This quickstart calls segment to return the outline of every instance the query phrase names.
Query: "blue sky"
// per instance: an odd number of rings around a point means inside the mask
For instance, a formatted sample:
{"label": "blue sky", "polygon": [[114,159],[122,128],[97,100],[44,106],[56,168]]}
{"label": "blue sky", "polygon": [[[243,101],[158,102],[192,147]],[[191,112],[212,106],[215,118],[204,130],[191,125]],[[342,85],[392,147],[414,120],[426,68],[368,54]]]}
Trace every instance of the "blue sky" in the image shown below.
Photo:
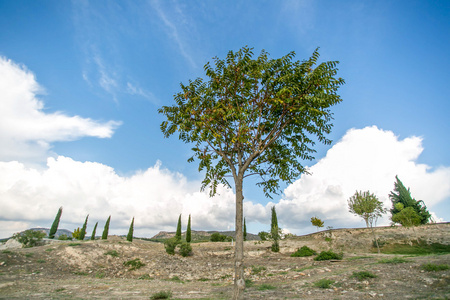
{"label": "blue sky", "polygon": [[[0,123],[0,137],[4,150],[0,152],[0,200],[4,209],[0,212],[1,238],[32,226],[49,227],[59,206],[65,206],[61,226],[71,230],[82,225],[86,213],[101,225],[111,213],[113,233],[125,234],[132,217],[136,215],[137,235],[148,236],[162,230],[171,230],[179,213],[197,213],[192,222],[199,229],[233,229],[233,192],[225,190],[212,200],[199,191],[202,178],[195,163],[187,164],[191,145],[185,145],[175,137],[164,139],[159,127],[164,117],[156,112],[162,105],[171,105],[180,83],[203,76],[203,65],[215,56],[224,57],[229,50],[237,50],[246,45],[253,47],[256,55],[264,48],[274,59],[295,50],[297,60],[307,59],[318,46],[322,61],[339,60],[339,75],[347,82],[340,90],[343,102],[334,108],[333,144],[329,146],[318,145],[316,160],[306,163],[315,173],[309,177],[303,176],[290,186],[284,185],[280,195],[267,200],[251,179],[244,184],[247,222],[251,231],[267,230],[270,206],[276,203],[281,227],[298,234],[314,231],[308,219],[315,215],[325,220],[325,226],[343,227],[364,226],[364,222],[346,212],[346,201],[357,189],[372,190],[389,206],[388,196],[397,174],[411,189],[413,196],[424,201],[437,217],[448,222],[450,218],[450,139],[448,86],[450,65],[450,3],[445,1],[102,1],[0,1],[0,55],[5,79],[0,94],[2,116],[14,116]],[[23,212],[36,205],[36,213]],[[380,223],[389,224],[387,216]]]}

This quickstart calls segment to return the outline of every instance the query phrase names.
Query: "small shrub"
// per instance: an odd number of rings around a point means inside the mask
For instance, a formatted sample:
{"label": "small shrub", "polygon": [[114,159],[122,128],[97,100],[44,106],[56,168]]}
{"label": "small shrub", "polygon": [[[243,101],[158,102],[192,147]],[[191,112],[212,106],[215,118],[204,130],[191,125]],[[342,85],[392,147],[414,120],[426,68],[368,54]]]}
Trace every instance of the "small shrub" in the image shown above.
{"label": "small shrub", "polygon": [[152,295],[150,299],[170,299],[172,296],[172,292],[170,291],[162,291],[158,292]]}
{"label": "small shrub", "polygon": [[217,232],[216,232],[211,235],[210,240],[213,242],[220,242],[231,241],[231,237],[229,237],[225,235],[223,235]]}
{"label": "small shrub", "polygon": [[331,260],[336,259],[336,260],[340,260],[343,258],[343,254],[342,253],[338,254],[333,252],[334,251],[322,251],[319,255],[314,258],[315,261]]}
{"label": "small shrub", "polygon": [[37,262],[40,263],[44,263],[47,262],[43,259],[38,259]]}
{"label": "small shrub", "polygon": [[26,253],[25,256],[27,257],[31,257],[35,254],[33,253]]}
{"label": "small shrub", "polygon": [[59,236],[58,239],[59,240],[69,240],[69,237],[65,234],[63,234]]}
{"label": "small shrub", "polygon": [[427,263],[429,264],[422,265],[422,269],[428,272],[432,272],[445,270],[449,269],[449,266],[446,264],[441,264],[439,265],[431,263]]}
{"label": "small shrub", "polygon": [[331,287],[331,286],[335,281],[329,279],[325,279],[325,278],[314,283],[314,286],[320,288],[326,289]]}
{"label": "small shrub", "polygon": [[252,274],[260,274],[262,271],[266,270],[266,267],[262,266],[254,266],[250,267],[252,268]]}
{"label": "small shrub", "polygon": [[374,274],[368,271],[361,271],[359,272],[353,272],[351,278],[355,278],[361,281],[365,279],[371,278],[375,278],[378,277]]}
{"label": "small shrub", "polygon": [[245,286],[248,287],[252,287],[254,284],[254,282],[250,279],[246,278],[248,279],[245,279]]}
{"label": "small shrub", "polygon": [[179,242],[176,238],[170,238],[164,242],[165,249],[168,254],[173,255],[175,254],[175,249]]}
{"label": "small shrub", "polygon": [[119,253],[115,250],[110,250],[106,252],[105,251],[104,255],[109,255],[113,257],[118,257],[119,255]]}
{"label": "small shrub", "polygon": [[399,257],[393,257],[395,258],[387,259],[382,259],[377,263],[397,264],[400,263],[406,263],[407,261],[406,259]]}
{"label": "small shrub", "polygon": [[184,242],[182,243],[181,243],[179,247],[180,247],[180,254],[184,257],[188,256],[192,254],[192,248],[190,244],[191,243]]}
{"label": "small shrub", "polygon": [[174,276],[172,277],[168,280],[180,283],[184,283],[178,276]]}
{"label": "small shrub", "polygon": [[95,277],[101,279],[105,277],[105,273],[103,272],[99,272],[97,273],[96,273]]}
{"label": "small shrub", "polygon": [[332,242],[332,238],[328,237],[325,237],[325,241],[328,242]]}
{"label": "small shrub", "polygon": [[135,258],[137,259],[130,260],[126,262],[123,263],[124,266],[130,266],[130,271],[136,270],[142,267],[143,266],[145,266],[145,264],[140,261],[140,258]]}
{"label": "small shrub", "polygon": [[263,284],[259,286],[258,289],[259,290],[272,290],[276,289],[276,287],[268,284]]}
{"label": "small shrub", "polygon": [[22,247],[32,247],[37,245],[39,241],[41,241],[46,235],[46,233],[40,231],[34,230],[26,230],[25,232],[19,233],[14,234],[12,238],[16,239],[19,242],[24,246]]}
{"label": "small shrub", "polygon": [[316,254],[316,251],[315,251],[310,248],[306,246],[300,247],[297,251],[292,254],[291,253],[291,257],[304,257],[311,256]]}
{"label": "small shrub", "polygon": [[80,243],[69,243],[68,246],[72,246],[72,247],[76,246],[80,246],[82,244]]}
{"label": "small shrub", "polygon": [[150,276],[149,274],[145,274],[137,278],[140,280],[151,280],[154,278],[150,277]]}

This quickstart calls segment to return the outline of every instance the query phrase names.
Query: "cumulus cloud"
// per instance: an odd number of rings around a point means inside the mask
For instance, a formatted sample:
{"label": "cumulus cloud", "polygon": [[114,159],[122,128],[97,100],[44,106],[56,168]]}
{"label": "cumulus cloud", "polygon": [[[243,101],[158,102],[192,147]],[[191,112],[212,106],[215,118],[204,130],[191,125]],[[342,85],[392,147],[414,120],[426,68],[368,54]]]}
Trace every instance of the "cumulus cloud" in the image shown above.
{"label": "cumulus cloud", "polygon": [[[398,175],[405,185],[411,187],[412,196],[425,201],[426,205],[430,207],[450,197],[450,167],[443,167],[433,170],[428,166],[416,162],[423,150],[421,137],[409,137],[401,140],[391,131],[386,131],[373,126],[362,129],[350,129],[341,140],[329,150],[324,158],[310,168],[311,175],[305,175],[284,190],[285,197],[277,204],[278,219],[286,227],[296,233],[311,232],[313,228],[309,221],[313,215],[325,220],[325,225],[330,225],[336,227],[350,227],[362,225],[362,220],[348,212],[347,199],[354,194],[356,190],[369,190],[377,195],[388,209],[391,205],[388,195],[394,188],[395,175]],[[388,224],[389,220],[386,215],[378,224]]]}
{"label": "cumulus cloud", "polygon": [[0,160],[5,161],[15,160],[24,161],[37,161],[46,159],[52,142],[75,140],[85,136],[104,138],[112,137],[115,129],[119,126],[121,122],[111,121],[103,123],[78,116],[69,116],[60,112],[45,113],[43,102],[37,97],[45,92],[36,80],[34,74],[25,68],[4,57],[0,57],[0,100],[1,104],[0,119]]}

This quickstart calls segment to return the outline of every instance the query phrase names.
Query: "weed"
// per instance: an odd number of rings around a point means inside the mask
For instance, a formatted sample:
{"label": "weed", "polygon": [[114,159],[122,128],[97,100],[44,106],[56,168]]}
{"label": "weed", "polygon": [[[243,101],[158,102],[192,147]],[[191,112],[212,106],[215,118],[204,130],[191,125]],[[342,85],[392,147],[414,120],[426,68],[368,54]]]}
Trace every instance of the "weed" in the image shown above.
{"label": "weed", "polygon": [[332,238],[326,237],[325,236],[325,241],[328,242],[332,242]]}
{"label": "weed", "polygon": [[178,276],[174,276],[169,279],[169,280],[174,282],[183,283],[184,283]]}
{"label": "weed", "polygon": [[32,257],[34,253],[27,253],[26,252],[25,257]]}
{"label": "weed", "polygon": [[281,275],[285,275],[289,273],[287,271],[283,271],[278,273]]}
{"label": "weed", "polygon": [[54,291],[56,292],[60,292],[65,290],[65,288],[59,288]]}
{"label": "weed", "polygon": [[330,250],[331,251],[322,251],[319,255],[314,258],[315,261],[332,260],[334,259],[339,260],[341,260],[343,257],[343,253],[337,254]]}
{"label": "weed", "polygon": [[439,265],[431,263],[429,263],[421,266],[422,269],[428,272],[432,272],[445,270],[449,269],[449,266],[446,264],[441,264]]}
{"label": "weed", "polygon": [[316,251],[315,251],[310,248],[306,246],[300,247],[297,251],[292,254],[291,253],[291,257],[302,257],[311,256],[316,254]]}
{"label": "weed", "polygon": [[201,278],[199,279],[198,280],[198,281],[205,282],[211,280],[207,278]]}
{"label": "weed", "polygon": [[229,274],[227,274],[222,276],[219,278],[223,280],[226,279],[230,278],[233,276]]}
{"label": "weed", "polygon": [[80,243],[69,243],[68,246],[73,246],[71,247],[75,246],[79,246],[82,244]]}
{"label": "weed", "polygon": [[88,273],[80,271],[76,271],[72,274],[76,275],[87,276],[88,274]]}
{"label": "weed", "polygon": [[251,266],[252,270],[252,274],[259,274],[264,270],[266,270],[266,267],[262,266],[255,266],[253,265]]}
{"label": "weed", "polygon": [[382,259],[378,261],[378,263],[395,264],[402,263],[406,263],[407,261],[406,259],[399,257],[393,257],[395,258],[387,259]]}
{"label": "weed", "polygon": [[331,287],[331,286],[335,281],[329,279],[325,279],[325,278],[314,283],[314,286],[320,288],[327,289]]}
{"label": "weed", "polygon": [[170,299],[172,296],[172,292],[170,291],[162,291],[158,292],[152,295],[150,299]]}
{"label": "weed", "polygon": [[55,248],[49,248],[45,250],[46,252],[50,252],[55,250]]}
{"label": "weed", "polygon": [[43,259],[38,259],[37,262],[40,263],[44,263],[47,262]]}
{"label": "weed", "polygon": [[140,280],[151,280],[154,278],[150,277],[150,275],[148,274],[143,274],[145,275],[141,275],[141,276],[137,278]]}
{"label": "weed", "polygon": [[137,259],[130,260],[126,262],[123,263],[124,266],[130,266],[130,271],[136,270],[142,267],[143,266],[145,266],[145,264],[141,262],[139,258],[135,258]]}
{"label": "weed", "polygon": [[113,257],[118,257],[119,255],[119,253],[115,250],[110,250],[106,252],[105,251],[104,255],[109,255]]}
{"label": "weed", "polygon": [[105,277],[105,273],[103,272],[99,272],[97,273],[96,273],[95,277],[101,279]]}
{"label": "weed", "polygon": [[258,289],[258,290],[262,291],[263,290],[272,290],[276,289],[276,287],[268,284],[263,284],[259,286]]}
{"label": "weed", "polygon": [[352,273],[351,278],[355,278],[361,281],[365,279],[371,278],[375,278],[378,277],[374,274],[368,271],[361,271],[359,272],[353,272],[353,275]]}
{"label": "weed", "polygon": [[245,286],[248,287],[252,287],[254,284],[254,282],[250,279],[245,279]]}
{"label": "weed", "polygon": [[14,253],[10,250],[3,250],[2,253],[7,254],[11,254]]}

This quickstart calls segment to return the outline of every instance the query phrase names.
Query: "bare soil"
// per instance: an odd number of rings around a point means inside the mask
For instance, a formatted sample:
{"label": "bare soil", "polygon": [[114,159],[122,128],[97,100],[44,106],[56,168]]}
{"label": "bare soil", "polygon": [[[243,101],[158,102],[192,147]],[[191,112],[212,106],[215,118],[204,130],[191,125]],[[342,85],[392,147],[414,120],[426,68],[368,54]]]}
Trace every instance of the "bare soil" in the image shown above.
{"label": "bare soil", "polygon": [[[192,243],[193,255],[188,257],[166,254],[163,244],[136,239],[131,243],[120,237],[110,236],[108,240],[60,242],[38,247],[13,249],[0,251],[0,299],[149,299],[158,291],[171,291],[174,299],[231,299],[233,286],[233,265],[234,247],[229,243]],[[412,255],[377,254],[372,245],[372,235],[368,229],[340,229],[282,240],[280,253],[270,252],[270,242],[245,241],[245,261],[248,283],[245,293],[246,299],[362,299],[382,298],[389,299],[448,299],[450,295],[450,269],[431,272],[423,270],[423,264],[450,265],[450,254]],[[450,223],[418,227],[414,230],[396,227],[377,228],[377,234],[385,249],[395,244],[410,244],[419,239],[432,243],[449,244]],[[331,250],[344,253],[343,260],[325,261],[314,261],[312,257],[290,257],[291,253],[305,244],[316,251]],[[133,271],[123,263],[138,258],[145,265]],[[377,277],[359,280],[351,275],[361,271],[367,271]],[[333,281],[329,288],[321,288],[314,285],[323,278]],[[393,258],[403,258],[406,262],[401,263],[380,263]]]}

